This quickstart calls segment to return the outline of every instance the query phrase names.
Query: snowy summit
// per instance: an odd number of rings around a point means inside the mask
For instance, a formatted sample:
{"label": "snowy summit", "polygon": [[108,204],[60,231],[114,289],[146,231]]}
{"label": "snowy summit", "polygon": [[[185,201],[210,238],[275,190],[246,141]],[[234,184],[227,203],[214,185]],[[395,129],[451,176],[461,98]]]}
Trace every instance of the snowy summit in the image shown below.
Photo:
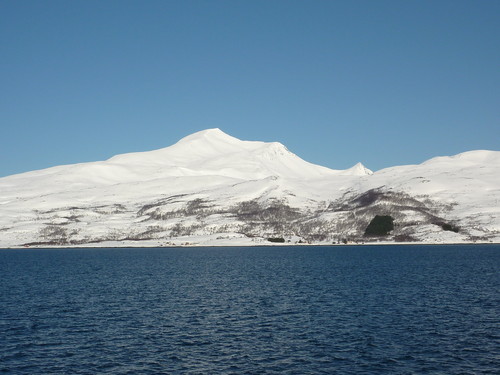
{"label": "snowy summit", "polygon": [[344,173],[353,174],[365,174],[370,172],[357,164],[352,171],[336,171],[306,162],[291,152],[283,145],[277,142],[269,143],[254,141],[243,141],[233,137],[216,128],[197,132],[182,139],[172,146],[163,149],[147,152],[119,155],[108,160],[108,162],[129,167],[136,166],[143,168],[149,165],[163,168],[162,172],[171,175],[183,176],[188,175],[217,175],[236,178],[251,179],[258,179],[273,176],[277,176],[285,178],[315,178]]}

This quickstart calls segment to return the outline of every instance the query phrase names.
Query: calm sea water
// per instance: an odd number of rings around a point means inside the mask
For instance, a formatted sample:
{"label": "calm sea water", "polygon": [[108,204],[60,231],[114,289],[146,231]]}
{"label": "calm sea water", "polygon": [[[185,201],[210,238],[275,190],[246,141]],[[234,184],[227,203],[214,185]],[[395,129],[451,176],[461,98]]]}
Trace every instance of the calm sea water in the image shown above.
{"label": "calm sea water", "polygon": [[500,368],[499,318],[500,314],[500,246],[413,246],[221,248],[148,249],[0,250],[0,372],[8,374],[437,374],[477,374],[498,373]]}

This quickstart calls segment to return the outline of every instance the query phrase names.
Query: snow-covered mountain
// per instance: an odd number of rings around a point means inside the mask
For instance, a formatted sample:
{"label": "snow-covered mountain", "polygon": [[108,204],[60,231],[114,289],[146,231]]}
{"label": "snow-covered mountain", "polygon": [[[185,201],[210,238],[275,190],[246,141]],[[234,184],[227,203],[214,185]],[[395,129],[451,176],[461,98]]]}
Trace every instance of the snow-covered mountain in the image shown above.
{"label": "snow-covered mountain", "polygon": [[[0,178],[0,247],[28,246],[130,246],[264,244],[270,239],[283,239],[292,243],[332,243],[380,241],[461,242],[500,242],[500,151],[472,151],[450,157],[438,157],[418,165],[388,168],[374,173],[359,163],[347,170],[334,170],[309,163],[290,152],[280,143],[241,141],[217,129],[210,129],[187,136],[172,146],[154,151],[117,155],[105,161],[61,166]],[[367,225],[376,215],[392,217],[395,226],[388,235],[377,237],[364,236]]]}

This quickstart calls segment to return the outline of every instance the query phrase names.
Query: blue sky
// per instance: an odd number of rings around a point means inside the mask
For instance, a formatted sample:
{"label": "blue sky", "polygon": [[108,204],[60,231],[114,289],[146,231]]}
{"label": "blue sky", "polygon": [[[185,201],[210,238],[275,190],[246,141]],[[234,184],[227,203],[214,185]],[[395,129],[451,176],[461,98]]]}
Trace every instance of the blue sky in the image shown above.
{"label": "blue sky", "polygon": [[500,150],[500,1],[495,0],[297,1],[290,0],[208,1],[123,1],[51,1],[3,0],[0,4],[0,176],[63,164],[103,160],[120,153],[146,151],[169,146],[190,133],[217,126],[230,135],[246,140],[279,141],[305,160],[336,169],[345,169],[360,161],[373,170],[396,165],[420,163],[433,156],[450,155],[474,149]]}

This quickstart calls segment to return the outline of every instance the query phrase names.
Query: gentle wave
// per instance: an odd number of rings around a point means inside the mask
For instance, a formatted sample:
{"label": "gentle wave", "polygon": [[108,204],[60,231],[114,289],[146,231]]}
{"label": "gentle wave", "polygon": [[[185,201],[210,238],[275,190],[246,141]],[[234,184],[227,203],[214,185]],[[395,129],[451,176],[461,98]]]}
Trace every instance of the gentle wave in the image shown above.
{"label": "gentle wave", "polygon": [[499,346],[499,246],[368,246],[364,247],[140,249],[43,250],[6,250],[0,252],[0,331],[3,343],[0,347],[0,372],[8,374],[219,374],[407,374],[464,373],[487,374],[498,370]]}

